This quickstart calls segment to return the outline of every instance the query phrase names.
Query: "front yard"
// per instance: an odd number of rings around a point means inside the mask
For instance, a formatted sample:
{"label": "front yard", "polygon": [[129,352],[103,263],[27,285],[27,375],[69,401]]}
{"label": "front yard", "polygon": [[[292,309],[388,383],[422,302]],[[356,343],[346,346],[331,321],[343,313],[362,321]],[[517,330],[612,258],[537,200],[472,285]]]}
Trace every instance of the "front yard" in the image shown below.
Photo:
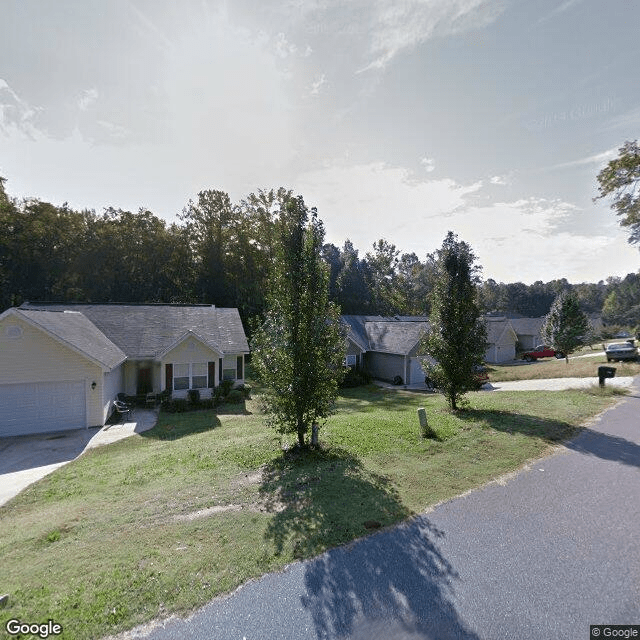
{"label": "front yard", "polygon": [[[63,639],[94,639],[173,612],[184,613],[254,577],[279,568],[295,559],[310,557],[396,522],[517,468],[574,433],[579,425],[611,404],[613,398],[583,391],[468,394],[469,409],[455,416],[446,411],[443,397],[369,387],[345,391],[338,400],[338,412],[321,431],[322,450],[301,456],[291,451],[283,456],[281,439],[263,426],[256,400],[247,401],[247,415],[216,415],[214,411],[162,415],[154,430],[90,452],[34,485],[0,509],[1,590],[10,596],[0,622],[15,618],[31,622],[52,619],[63,626]],[[431,440],[420,439],[416,410],[423,406],[439,438]]]}
{"label": "front yard", "polygon": [[547,358],[529,363],[522,361],[512,363],[487,365],[490,381],[509,381],[535,379],[578,377],[589,377],[594,379],[594,385],[598,383],[597,371],[599,366],[603,365],[616,367],[616,377],[640,375],[640,363],[634,362],[608,362],[605,355],[589,355],[589,351],[583,351],[589,357],[570,357],[568,364],[564,359]]}

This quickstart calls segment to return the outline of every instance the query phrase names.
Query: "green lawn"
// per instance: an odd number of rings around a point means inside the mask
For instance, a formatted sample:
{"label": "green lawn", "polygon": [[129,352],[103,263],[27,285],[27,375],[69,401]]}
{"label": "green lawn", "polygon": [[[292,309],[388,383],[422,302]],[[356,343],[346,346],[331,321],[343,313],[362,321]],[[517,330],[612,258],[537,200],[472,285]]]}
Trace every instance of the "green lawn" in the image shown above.
{"label": "green lawn", "polygon": [[[544,454],[550,446],[574,434],[578,426],[615,400],[592,392],[469,393],[467,410],[456,415],[447,412],[442,396],[368,387],[345,391],[338,401],[338,412],[321,431],[322,450],[301,455],[292,450],[283,455],[281,439],[263,426],[256,400],[248,401],[245,414],[217,415],[212,411],[162,416],[154,430],[89,452],[31,487],[0,510],[1,591],[9,594],[9,604],[0,614],[1,629],[10,617],[30,622],[51,619],[63,625],[63,639],[94,639],[173,612],[184,613],[251,578],[279,568],[297,558],[305,558],[400,521],[430,506],[520,467],[526,460]],[[438,439],[420,439],[416,410],[424,406]]]}
{"label": "green lawn", "polygon": [[616,368],[616,377],[640,375],[640,363],[634,362],[616,362],[608,363],[604,355],[595,355],[590,357],[570,358],[568,363],[563,359],[547,358],[529,363],[522,361],[500,365],[493,364],[488,366],[488,370],[490,381],[506,381],[571,377],[592,377],[597,384],[597,372],[600,365],[612,366]]}

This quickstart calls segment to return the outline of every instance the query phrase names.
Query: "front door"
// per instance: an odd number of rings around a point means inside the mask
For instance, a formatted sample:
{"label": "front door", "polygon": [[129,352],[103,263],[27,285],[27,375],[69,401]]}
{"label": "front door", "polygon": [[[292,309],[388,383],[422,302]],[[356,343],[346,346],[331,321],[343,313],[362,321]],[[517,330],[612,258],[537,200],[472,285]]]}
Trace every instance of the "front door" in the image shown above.
{"label": "front door", "polygon": [[138,371],[137,394],[145,394],[149,393],[153,390],[152,387],[151,368],[147,367],[145,368],[140,368]]}

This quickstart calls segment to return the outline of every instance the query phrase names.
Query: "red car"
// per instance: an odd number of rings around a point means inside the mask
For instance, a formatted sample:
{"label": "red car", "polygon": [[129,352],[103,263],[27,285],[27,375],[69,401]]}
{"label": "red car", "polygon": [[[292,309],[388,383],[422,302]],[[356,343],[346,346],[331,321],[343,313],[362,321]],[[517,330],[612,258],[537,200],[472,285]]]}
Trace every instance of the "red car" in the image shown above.
{"label": "red car", "polygon": [[521,358],[529,362],[534,361],[540,358],[553,357],[560,359],[564,357],[564,353],[557,351],[550,347],[542,345],[538,345],[532,350],[523,353]]}

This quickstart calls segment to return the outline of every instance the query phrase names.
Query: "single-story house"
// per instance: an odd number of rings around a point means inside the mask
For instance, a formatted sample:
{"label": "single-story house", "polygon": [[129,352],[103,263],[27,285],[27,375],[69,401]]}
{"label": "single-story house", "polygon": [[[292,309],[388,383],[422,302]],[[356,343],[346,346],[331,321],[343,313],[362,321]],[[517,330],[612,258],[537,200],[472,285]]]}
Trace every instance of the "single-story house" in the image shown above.
{"label": "single-story house", "polygon": [[512,324],[513,320],[510,320],[505,317],[485,316],[485,320],[487,331],[487,341],[488,345],[485,354],[485,361],[489,363],[497,364],[513,360],[516,354],[516,347],[517,337]]}
{"label": "single-story house", "polygon": [[8,309],[0,315],[0,437],[104,425],[112,411],[116,394],[139,395],[168,391],[175,397],[185,397],[190,389],[198,389],[205,398],[223,379],[244,382],[244,360],[249,351],[247,340],[237,309],[219,308],[211,305],[149,304],[75,304],[25,303],[21,307]]}
{"label": "single-story house", "polygon": [[511,319],[511,323],[516,333],[519,347],[522,350],[530,350],[543,343],[541,335],[541,329],[545,321],[545,317],[532,318],[524,317]]}
{"label": "single-story house", "polygon": [[428,318],[416,316],[398,316],[390,317],[341,315],[342,322],[348,327],[346,365],[364,369],[375,378],[391,382],[399,376],[405,385],[424,381],[425,375],[420,363],[427,355],[420,351],[420,341],[429,328]]}

